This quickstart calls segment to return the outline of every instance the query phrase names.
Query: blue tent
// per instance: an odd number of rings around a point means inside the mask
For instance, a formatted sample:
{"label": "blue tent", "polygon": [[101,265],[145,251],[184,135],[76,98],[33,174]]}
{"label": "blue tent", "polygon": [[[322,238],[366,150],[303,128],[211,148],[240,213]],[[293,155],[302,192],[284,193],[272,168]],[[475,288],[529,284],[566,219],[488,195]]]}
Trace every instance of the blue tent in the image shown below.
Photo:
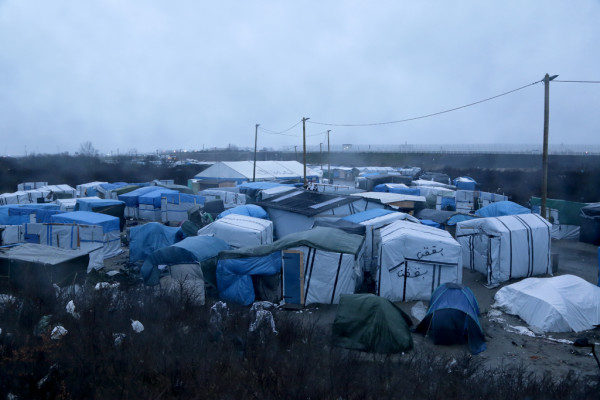
{"label": "blue tent", "polygon": [[225,216],[231,214],[236,214],[248,216],[269,220],[269,216],[267,212],[260,206],[251,204],[241,205],[224,211],[220,213],[217,217],[217,219],[223,218]]}
{"label": "blue tent", "polygon": [[473,178],[466,176],[462,176],[464,177],[459,177],[454,179],[453,181],[454,187],[455,185],[458,190],[466,190],[473,191],[478,190],[479,186],[479,185]]}
{"label": "blue tent", "polygon": [[386,192],[402,194],[420,196],[420,188],[406,187],[406,185],[400,184],[388,183],[378,184],[378,185],[374,186],[373,191],[378,192]]}
{"label": "blue tent", "polygon": [[118,195],[118,199],[125,202],[127,207],[134,207],[134,208],[139,206],[139,197],[154,191],[160,190],[164,190],[166,189],[158,186],[144,186],[146,187],[141,187],[130,192],[124,194]]}
{"label": "blue tent", "polygon": [[231,249],[230,247],[224,240],[211,236],[196,236],[189,237],[179,242],[169,246],[158,249],[148,256],[141,268],[141,275],[147,285],[155,285],[159,284],[160,276],[159,265],[165,265],[196,262],[202,263],[204,261],[211,259],[215,259],[213,264],[216,264],[216,258],[220,251]]}
{"label": "blue tent", "polygon": [[486,349],[485,337],[478,319],[479,313],[478,302],[470,289],[460,284],[452,283],[443,283],[432,293],[428,310],[425,317],[416,328],[416,332],[422,333],[432,337],[436,345],[446,345],[467,343],[472,354],[478,354]]}
{"label": "blue tent", "polygon": [[37,216],[45,211],[57,213],[60,212],[60,207],[56,204],[49,204],[39,203],[41,204],[33,203],[35,204],[11,205],[6,205],[0,206],[0,225],[20,225],[24,223],[31,223],[30,215],[35,213],[37,222],[41,222]]}
{"label": "blue tent", "polygon": [[181,239],[180,228],[176,227],[169,227],[157,222],[151,222],[146,224],[135,226],[130,229],[130,262],[134,262],[146,259],[148,255],[161,248],[169,246]]}
{"label": "blue tent", "polygon": [[73,224],[92,225],[97,225],[102,227],[104,233],[116,231],[120,231],[119,218],[99,213],[84,211],[75,211],[73,212],[69,212],[58,214],[51,216],[51,222],[54,223]]}
{"label": "blue tent", "polygon": [[492,203],[479,209],[475,211],[475,215],[483,217],[497,217],[510,215],[527,214],[531,213],[531,210],[527,208],[513,202],[509,201],[499,201],[501,202]]}

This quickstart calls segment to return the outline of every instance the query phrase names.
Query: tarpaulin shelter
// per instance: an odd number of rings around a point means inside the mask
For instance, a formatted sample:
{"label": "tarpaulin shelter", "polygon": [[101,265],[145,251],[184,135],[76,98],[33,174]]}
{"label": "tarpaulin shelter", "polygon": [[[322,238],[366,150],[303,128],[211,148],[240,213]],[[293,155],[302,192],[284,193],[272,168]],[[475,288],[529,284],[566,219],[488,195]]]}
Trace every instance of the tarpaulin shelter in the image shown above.
{"label": "tarpaulin shelter", "polygon": [[600,246],[600,203],[593,203],[581,208],[580,215],[580,219],[581,227],[579,240],[582,242],[588,243]]}
{"label": "tarpaulin shelter", "polygon": [[247,205],[242,205],[231,208],[220,213],[217,217],[217,219],[223,218],[225,216],[231,214],[243,215],[258,218],[265,219],[269,219],[268,213],[261,207],[257,205],[253,204],[245,204]]}
{"label": "tarpaulin shelter", "polygon": [[129,261],[134,262],[146,259],[148,255],[161,248],[169,246],[182,239],[180,232],[180,228],[176,227],[169,227],[157,222],[151,222],[146,224],[135,226],[129,228]]}
{"label": "tarpaulin shelter", "polygon": [[[579,239],[581,222],[580,216],[582,208],[590,204],[556,199],[546,199],[546,219],[552,223],[552,239]],[[541,198],[535,197],[531,197],[530,202],[533,213],[541,214]]]}
{"label": "tarpaulin shelter", "polygon": [[122,231],[125,225],[125,219],[124,215],[125,205],[123,201],[111,199],[101,199],[92,197],[90,198],[80,198],[76,199],[76,203],[74,211],[86,211],[104,214],[119,218],[120,230]]}
{"label": "tarpaulin shelter", "polygon": [[51,216],[51,222],[56,223],[83,225],[94,225],[101,226],[103,230],[103,241],[104,245],[103,250],[105,258],[113,257],[121,253],[120,223],[118,218],[109,215],[85,211],[76,211],[74,212],[58,214]]}
{"label": "tarpaulin shelter", "polygon": [[492,203],[479,209],[475,211],[475,215],[483,217],[498,217],[512,215],[528,214],[531,213],[531,210],[516,203],[509,201],[501,201],[499,202]]}
{"label": "tarpaulin shelter", "polygon": [[472,214],[463,213],[455,211],[438,210],[432,209],[423,209],[414,214],[420,220],[430,220],[439,224],[454,237],[456,233],[456,223],[463,221],[481,217]]}
{"label": "tarpaulin shelter", "polygon": [[220,238],[229,244],[232,248],[249,247],[273,243],[273,223],[268,220],[237,214],[230,214],[221,218],[198,230],[198,235],[211,235]]}
{"label": "tarpaulin shelter", "polygon": [[458,242],[446,231],[420,224],[400,220],[386,226],[380,230],[381,241],[379,255],[379,266],[375,276],[377,284],[377,294],[392,301],[427,300],[439,285],[446,282],[462,283],[462,259],[461,248]]}
{"label": "tarpaulin shelter", "polygon": [[538,328],[545,332],[578,332],[593,329],[600,324],[600,288],[574,275],[562,275],[549,278],[528,278],[501,288],[494,296],[495,302],[494,307],[500,308],[508,313],[517,315],[530,325]]}
{"label": "tarpaulin shelter", "polygon": [[161,214],[163,223],[176,222],[184,221],[188,219],[188,210],[189,210],[196,206],[203,206],[205,203],[205,198],[202,196],[183,193],[169,193],[163,195],[161,198]]}
{"label": "tarpaulin shelter", "polygon": [[59,211],[59,206],[55,204],[43,203],[37,204],[16,204],[0,206],[0,225],[19,225],[25,223],[38,222],[37,217],[38,212],[46,210],[53,211]]}
{"label": "tarpaulin shelter", "polygon": [[[204,236],[196,236],[187,238],[170,246],[164,247],[155,251],[147,257],[141,268],[141,275],[146,285],[158,285],[165,286],[171,290],[176,289],[179,284],[196,296],[202,305],[204,301],[205,271],[212,271],[207,273],[214,275],[217,257],[220,252],[231,248],[222,240],[214,237]],[[163,273],[159,270],[163,266]]]}
{"label": "tarpaulin shelter", "polygon": [[[139,218],[139,199],[142,195],[159,190],[166,190],[160,187],[154,186],[145,186],[143,187],[139,187],[135,189],[122,194],[118,194],[118,200],[125,202],[126,207],[124,213],[126,217],[137,219]],[[121,188],[117,190],[126,190],[123,188]]]}
{"label": "tarpaulin shelter", "polygon": [[379,184],[373,187],[373,192],[386,192],[410,195],[421,196],[420,189],[415,187],[410,187],[405,184],[389,183],[382,183],[384,184]]}
{"label": "tarpaulin shelter", "polygon": [[458,177],[456,178],[452,181],[454,185],[457,189],[462,190],[467,190],[474,191],[479,189],[479,185],[473,178],[466,176],[461,176],[463,177]]}
{"label": "tarpaulin shelter", "polygon": [[487,285],[493,287],[514,278],[519,278],[551,273],[551,224],[537,214],[528,214],[514,215],[491,218],[481,218],[459,222],[456,231],[456,237],[462,248],[463,255],[462,259],[464,268],[483,273],[487,278]]}
{"label": "tarpaulin shelter", "polygon": [[471,353],[478,354],[486,349],[485,337],[479,321],[479,306],[475,296],[471,290],[461,284],[451,283],[443,283],[432,293],[427,313],[423,320],[416,326],[416,332],[424,334],[432,338],[436,345],[442,345],[461,344],[467,342]]}
{"label": "tarpaulin shelter", "polygon": [[162,197],[168,194],[179,194],[177,190],[166,189],[156,185],[157,190],[146,193],[139,196],[139,212],[138,217],[143,220],[150,221],[161,221],[162,217],[161,213]]}
{"label": "tarpaulin shelter", "polygon": [[301,287],[303,304],[318,303],[337,304],[342,293],[354,293],[362,277],[359,259],[364,240],[363,236],[350,234],[336,228],[317,227],[311,230],[293,233],[268,245],[240,249],[222,252],[217,266],[217,280],[220,296],[224,299],[242,304],[251,304],[255,298],[251,275],[274,275],[281,271],[284,258],[288,251],[294,252],[298,257],[294,266],[300,267]]}
{"label": "tarpaulin shelter", "polygon": [[371,294],[342,294],[340,300],[333,325],[333,341],[336,346],[355,350],[378,353],[400,353],[414,348],[410,328],[413,323],[409,316],[387,299]]}

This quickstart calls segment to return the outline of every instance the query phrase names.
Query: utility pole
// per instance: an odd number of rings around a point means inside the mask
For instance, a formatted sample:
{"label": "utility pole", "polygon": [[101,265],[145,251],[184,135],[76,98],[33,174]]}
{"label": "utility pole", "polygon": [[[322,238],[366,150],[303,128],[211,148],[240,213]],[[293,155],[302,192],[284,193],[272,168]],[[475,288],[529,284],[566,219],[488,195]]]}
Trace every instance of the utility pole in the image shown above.
{"label": "utility pole", "polygon": [[306,121],[310,118],[303,117],[305,118],[302,118],[303,126],[303,162],[304,182],[304,187],[307,188],[308,186],[306,171],[306,134],[305,125]]}
{"label": "utility pole", "polygon": [[297,161],[297,147],[298,146],[294,145],[294,152],[295,156],[294,160]]}
{"label": "utility pole", "polygon": [[254,156],[253,175],[253,182],[255,182],[256,163],[257,159],[257,131],[260,124],[256,124],[255,127],[255,139]]}
{"label": "utility pole", "polygon": [[545,86],[544,109],[544,126],[542,168],[542,183],[541,206],[540,212],[542,217],[546,218],[547,185],[548,163],[548,136],[549,114],[549,82],[559,76],[557,75],[550,76],[547,72],[543,80]]}
{"label": "utility pole", "polygon": [[329,134],[331,130],[327,130],[327,147],[328,171],[328,182],[331,183],[332,183],[332,181],[330,171],[330,147]]}

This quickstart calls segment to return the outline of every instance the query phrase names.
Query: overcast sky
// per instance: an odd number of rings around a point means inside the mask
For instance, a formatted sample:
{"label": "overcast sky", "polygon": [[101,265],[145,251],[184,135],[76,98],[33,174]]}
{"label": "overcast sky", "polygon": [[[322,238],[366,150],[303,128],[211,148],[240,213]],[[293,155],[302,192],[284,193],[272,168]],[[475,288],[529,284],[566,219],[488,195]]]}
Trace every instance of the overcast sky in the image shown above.
{"label": "overcast sky", "polygon": [[[320,125],[313,123],[360,124],[394,121],[426,115],[472,103],[541,80],[545,73],[560,75],[557,80],[600,80],[600,1],[397,1],[196,1],[107,0],[101,1],[0,0],[0,110],[1,154],[76,152],[88,140],[101,152],[149,152],[159,149],[197,149],[228,146],[254,147],[255,123],[270,131],[283,132],[307,116],[307,144],[326,143],[325,130],[331,129],[331,144],[439,144],[542,143],[544,86],[540,83],[482,104],[429,118],[389,125],[350,127]],[[600,144],[600,84],[550,83],[550,144]],[[275,135],[259,128],[258,147],[302,146],[302,123],[282,135]]]}

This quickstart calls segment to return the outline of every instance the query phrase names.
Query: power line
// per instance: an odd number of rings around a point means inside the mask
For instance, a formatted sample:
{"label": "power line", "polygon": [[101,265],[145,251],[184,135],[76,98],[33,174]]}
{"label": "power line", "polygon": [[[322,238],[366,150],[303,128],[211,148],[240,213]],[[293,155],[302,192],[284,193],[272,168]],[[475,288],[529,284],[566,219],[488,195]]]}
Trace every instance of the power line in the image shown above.
{"label": "power line", "polygon": [[[274,134],[284,134],[284,133],[289,131],[300,124],[303,121],[301,120],[299,121],[290,127],[284,130],[280,131],[275,131],[260,127],[262,128],[259,129],[267,133]],[[296,135],[291,135],[293,136],[298,136]],[[289,136],[291,136],[290,135],[286,135]]]}
{"label": "power line", "polygon": [[355,124],[340,124],[320,122],[312,121],[307,121],[310,123],[330,126],[351,127],[372,126],[393,124],[406,122],[435,116],[465,108],[472,106],[495,99],[515,92],[537,84],[542,81],[536,81],[526,85],[488,98],[471,103],[465,105],[442,111],[434,113],[410,118],[399,120],[384,122],[373,123]]}

